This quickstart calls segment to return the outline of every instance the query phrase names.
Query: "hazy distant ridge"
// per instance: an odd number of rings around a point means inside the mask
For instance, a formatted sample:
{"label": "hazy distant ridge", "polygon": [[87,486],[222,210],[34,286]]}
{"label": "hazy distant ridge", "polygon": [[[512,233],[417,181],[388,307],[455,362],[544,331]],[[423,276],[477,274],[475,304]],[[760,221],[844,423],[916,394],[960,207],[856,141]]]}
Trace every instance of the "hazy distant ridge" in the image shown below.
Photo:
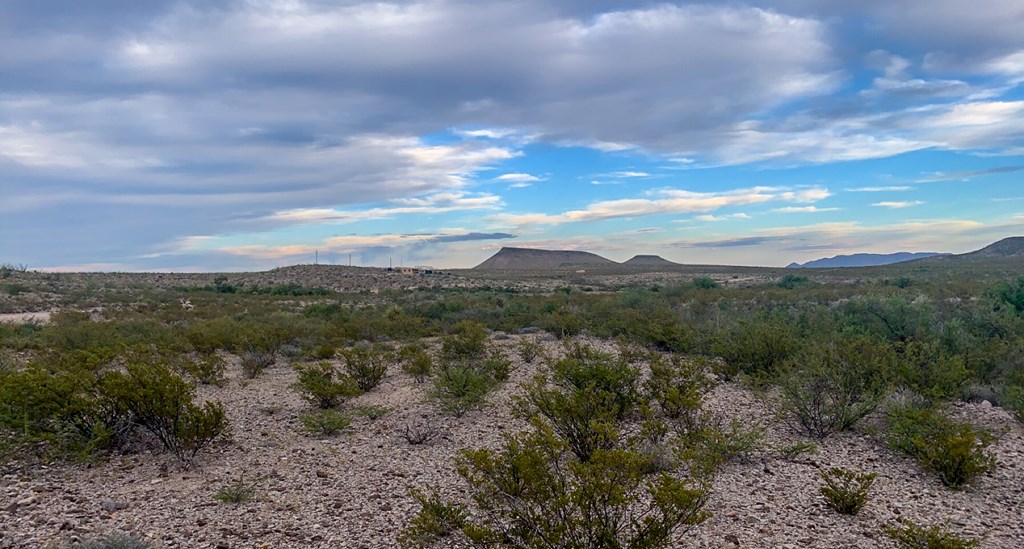
{"label": "hazy distant ridge", "polygon": [[899,252],[888,254],[878,254],[862,253],[847,255],[842,255],[814,260],[804,263],[792,263],[786,268],[826,268],[879,266],[899,263],[941,255],[949,255],[935,252]]}

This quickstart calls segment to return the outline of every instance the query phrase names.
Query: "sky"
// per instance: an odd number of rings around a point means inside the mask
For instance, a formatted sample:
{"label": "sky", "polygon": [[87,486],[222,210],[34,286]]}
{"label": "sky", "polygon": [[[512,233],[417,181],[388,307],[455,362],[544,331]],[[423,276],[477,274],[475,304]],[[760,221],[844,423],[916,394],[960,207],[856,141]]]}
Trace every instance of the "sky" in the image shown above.
{"label": "sky", "polygon": [[0,261],[34,269],[120,271],[218,271],[259,270],[300,263],[471,267],[505,246],[592,251],[621,262],[636,254],[653,254],[684,263],[780,266],[844,253],[913,251],[966,252],[1024,231],[1024,4],[1018,0],[864,0],[856,3],[796,0],[714,3],[441,0],[378,2],[310,0],[183,1],[165,0],[4,0],[0,5]]}

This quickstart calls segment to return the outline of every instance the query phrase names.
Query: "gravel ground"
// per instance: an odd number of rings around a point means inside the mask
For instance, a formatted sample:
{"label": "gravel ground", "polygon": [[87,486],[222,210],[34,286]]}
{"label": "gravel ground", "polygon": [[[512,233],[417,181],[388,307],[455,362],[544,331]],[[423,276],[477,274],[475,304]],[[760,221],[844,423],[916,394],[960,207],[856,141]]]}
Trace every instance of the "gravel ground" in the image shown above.
{"label": "gravel ground", "polygon": [[[490,406],[458,418],[439,415],[425,396],[427,388],[394,368],[379,388],[344,405],[349,411],[363,405],[386,406],[392,411],[375,421],[356,416],[352,433],[322,440],[300,433],[298,415],[310,408],[290,387],[296,375],[285,363],[277,364],[256,380],[242,381],[237,364],[229,369],[230,382],[223,387],[201,387],[201,397],[222,401],[233,425],[233,441],[213,447],[191,470],[182,470],[170,456],[154,450],[119,456],[91,465],[30,466],[13,463],[0,470],[0,548],[57,547],[117,530],[130,532],[163,548],[335,547],[396,547],[395,536],[417,509],[408,488],[434,486],[454,498],[465,492],[451,462],[460,447],[498,447],[502,433],[518,431],[523,423],[511,415],[509,403],[520,382],[530,377],[537,366],[518,363],[518,357],[512,379],[490,398]],[[709,507],[712,517],[679,539],[677,547],[853,548],[895,546],[880,533],[881,526],[900,516],[925,524],[945,522],[953,530],[982,539],[983,548],[1024,548],[1024,428],[1003,411],[988,405],[963,404],[956,410],[962,417],[1004,432],[995,450],[1000,467],[965,490],[951,491],[867,434],[851,433],[832,436],[814,453],[787,460],[776,449],[800,440],[779,423],[765,402],[737,384],[720,383],[706,399],[709,411],[765,426],[765,445],[748,462],[728,464],[716,479]],[[855,518],[831,512],[818,492],[818,470],[834,465],[878,473],[867,507]],[[239,476],[257,480],[254,500],[237,505],[218,502],[212,496]],[[410,421],[430,421],[440,429],[440,437],[424,445],[410,445],[399,435],[403,426]],[[518,336],[498,341],[512,358],[515,340]]]}

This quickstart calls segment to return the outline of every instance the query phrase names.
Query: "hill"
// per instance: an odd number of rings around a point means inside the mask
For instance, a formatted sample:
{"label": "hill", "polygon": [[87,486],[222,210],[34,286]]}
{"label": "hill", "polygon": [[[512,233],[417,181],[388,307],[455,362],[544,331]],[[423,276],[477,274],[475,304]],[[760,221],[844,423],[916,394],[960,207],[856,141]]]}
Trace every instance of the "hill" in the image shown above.
{"label": "hill", "polygon": [[810,261],[802,264],[798,263],[792,263],[786,268],[830,268],[853,267],[864,267],[888,265],[932,257],[939,255],[949,255],[932,252],[900,252],[889,254],[878,254],[862,253],[847,255],[842,255]]}
{"label": "hill", "polygon": [[656,268],[663,267],[679,267],[681,264],[667,260],[657,255],[637,255],[621,264],[622,265],[628,267]]}
{"label": "hill", "polygon": [[976,251],[958,255],[957,258],[1007,258],[1024,257],[1024,236],[1019,236],[1005,238],[986,247]]}
{"label": "hill", "polygon": [[564,251],[503,247],[500,251],[482,263],[476,266],[473,270],[561,270],[592,267],[616,267],[621,265],[613,261],[590,252],[576,251]]}

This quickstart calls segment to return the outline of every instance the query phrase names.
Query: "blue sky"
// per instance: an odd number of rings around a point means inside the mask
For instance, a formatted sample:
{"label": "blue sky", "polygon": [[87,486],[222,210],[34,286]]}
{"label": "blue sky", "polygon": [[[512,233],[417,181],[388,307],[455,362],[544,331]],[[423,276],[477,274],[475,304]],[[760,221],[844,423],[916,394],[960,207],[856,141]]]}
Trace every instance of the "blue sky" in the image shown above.
{"label": "blue sky", "polygon": [[814,2],[807,0],[714,3],[487,1],[452,0],[381,2],[298,0],[103,2],[9,0],[0,8],[0,262],[63,270],[252,270],[313,261],[378,265],[473,266],[504,246],[589,250],[620,261],[642,252],[690,263],[781,265],[844,253],[912,251],[964,252],[1024,231],[1024,4],[1014,0]]}

